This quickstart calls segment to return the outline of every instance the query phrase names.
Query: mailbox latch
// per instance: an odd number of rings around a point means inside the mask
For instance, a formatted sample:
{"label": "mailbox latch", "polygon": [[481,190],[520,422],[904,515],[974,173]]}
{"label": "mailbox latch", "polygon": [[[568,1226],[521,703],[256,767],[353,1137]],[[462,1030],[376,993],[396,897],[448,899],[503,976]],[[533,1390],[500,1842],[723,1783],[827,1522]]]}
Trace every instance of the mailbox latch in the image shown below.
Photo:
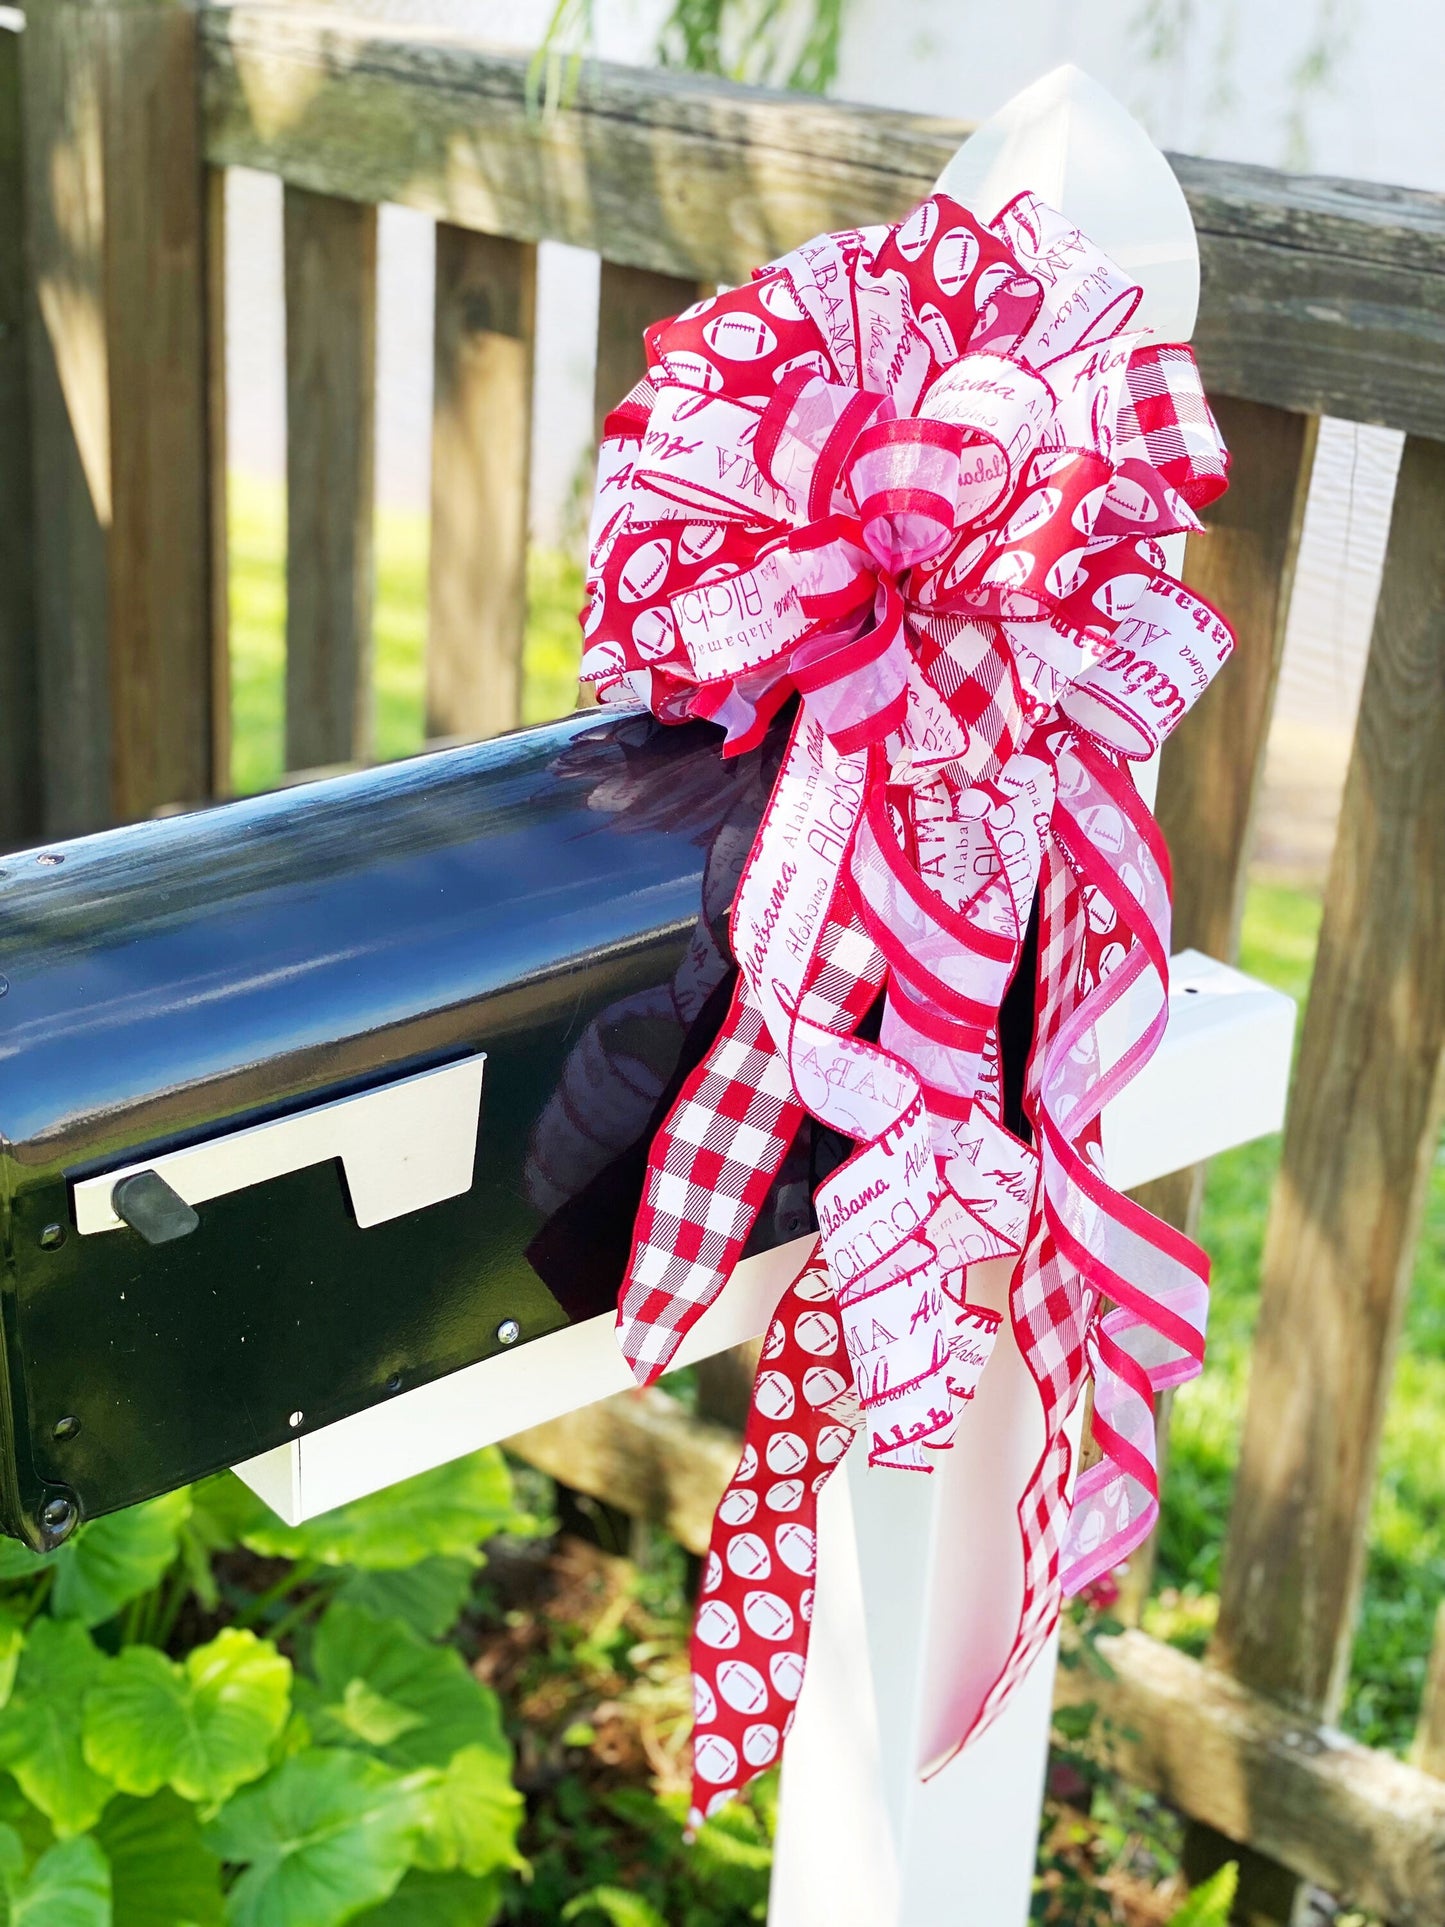
{"label": "mailbox latch", "polygon": [[187,1236],[199,1227],[199,1214],[153,1169],[145,1169],[123,1179],[114,1186],[111,1203],[116,1216],[142,1236],[148,1244],[156,1246]]}

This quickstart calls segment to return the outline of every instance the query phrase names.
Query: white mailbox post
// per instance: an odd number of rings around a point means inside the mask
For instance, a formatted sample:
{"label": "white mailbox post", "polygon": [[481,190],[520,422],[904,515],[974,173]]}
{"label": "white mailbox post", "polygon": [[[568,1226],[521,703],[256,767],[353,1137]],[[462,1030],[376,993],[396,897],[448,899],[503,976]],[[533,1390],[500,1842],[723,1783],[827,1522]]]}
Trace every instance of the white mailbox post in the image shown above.
{"label": "white mailbox post", "polygon": [[[1042,1445],[1040,1408],[1007,1322],[956,1447],[930,1479],[867,1471],[858,1453],[825,1489],[819,1515],[819,1571],[808,1675],[786,1757],[770,1927],[1022,1927],[1027,1918],[1045,1769],[1056,1646],[1050,1646],[995,1725],[930,1778],[923,1777],[957,1738],[960,1709],[976,1708],[994,1677],[1015,1621],[1022,1578],[1012,1501]],[[1145,287],[1139,322],[1166,340],[1193,332],[1199,268],[1190,215],[1173,174],[1140,128],[1100,89],[1074,69],[1061,69],[1021,95],[959,150],[938,185],[986,218],[1026,186],[1061,208]],[[237,1465],[242,1479],[288,1523],[298,1523],[376,1489],[631,1387],[609,1317],[600,1317],[465,1369]],[[1281,1127],[1295,1014],[1291,999],[1193,951],[1172,961],[1169,1030],[1152,1063],[1103,1115],[1110,1182],[1128,1189]],[[747,1261],[680,1348],[683,1365],[761,1335],[808,1248],[806,1240]],[[998,1261],[983,1289],[1004,1309],[1010,1265]]]}

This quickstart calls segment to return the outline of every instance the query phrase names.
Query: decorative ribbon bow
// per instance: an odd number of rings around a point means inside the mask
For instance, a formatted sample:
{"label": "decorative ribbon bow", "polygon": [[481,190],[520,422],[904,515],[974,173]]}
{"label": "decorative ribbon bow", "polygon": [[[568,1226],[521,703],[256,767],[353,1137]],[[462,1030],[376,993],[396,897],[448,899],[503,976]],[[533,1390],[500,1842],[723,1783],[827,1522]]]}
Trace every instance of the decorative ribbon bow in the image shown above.
{"label": "decorative ribbon bow", "polygon": [[[1167,1014],[1168,859],[1128,765],[1153,753],[1227,658],[1233,640],[1217,614],[1166,572],[1159,537],[1186,530],[1225,485],[1226,459],[1189,350],[1127,331],[1141,293],[1062,216],[1025,194],[985,227],[943,195],[927,199],[900,225],[821,236],[729,291],[647,331],[649,374],[609,418],[600,456],[582,675],[607,699],[639,699],[665,721],[708,716],[726,730],[725,755],[751,748],[795,691],[802,705],[732,909],[739,980],[729,1019],[656,1138],[619,1311],[620,1342],[640,1382],[653,1379],[724,1284],[805,1112],[856,1140],[858,1149],[816,1192],[821,1248],[785,1297],[765,1341],[741,1464],[719,1507],[695,1631],[695,1815],[710,1812],[778,1754],[805,1660],[818,1489],[861,1428],[871,1463],[925,1470],[953,1441],[1001,1319],[969,1296],[969,1268],[991,1257],[1014,1260],[1008,1313],[1042,1405],[1047,1445],[1019,1503],[1025,1597],[1013,1649],[974,1727],[991,1719],[1054,1625],[1060,1596],[1108,1570],[1145,1537],[1158,1510],[1151,1400],[1201,1364],[1208,1265],[1196,1247],[1109,1188],[1102,1170],[1099,1114],[1158,1045]],[[1023,1097],[1029,1144],[1005,1128],[997,1025],[1038,904],[1034,1040]],[[1088,1367],[1101,1462],[1080,1477],[1069,1518],[1067,1419]],[[854,1034],[886,986],[876,1043]]]}

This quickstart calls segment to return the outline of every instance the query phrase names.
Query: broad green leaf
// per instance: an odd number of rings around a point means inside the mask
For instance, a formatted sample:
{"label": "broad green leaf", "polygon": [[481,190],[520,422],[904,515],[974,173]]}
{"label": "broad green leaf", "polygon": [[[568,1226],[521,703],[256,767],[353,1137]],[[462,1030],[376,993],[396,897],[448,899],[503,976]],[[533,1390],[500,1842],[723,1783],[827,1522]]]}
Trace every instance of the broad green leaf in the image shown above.
{"label": "broad green leaf", "polygon": [[424,1638],[442,1638],[455,1626],[470,1593],[474,1568],[470,1559],[450,1556],[425,1559],[405,1571],[355,1571],[340,1586],[337,1597],[380,1618],[401,1618]]}
{"label": "broad green leaf", "polygon": [[112,1927],[111,1871],[103,1853],[93,1838],[85,1836],[59,1842],[43,1853],[29,1873],[11,1888],[9,1927]]}
{"label": "broad green leaf", "polygon": [[167,1783],[186,1739],[189,1695],[183,1673],[162,1652],[144,1645],[126,1648],[86,1696],[83,1725],[83,1752],[87,1763],[121,1789],[139,1797],[152,1794]]}
{"label": "broad green leaf", "polygon": [[54,1558],[54,1554],[37,1554],[19,1540],[0,1538],[0,1582],[16,1582],[34,1578],[49,1568]]}
{"label": "broad green leaf", "polygon": [[570,1922],[599,1915],[613,1927],[667,1927],[667,1923],[652,1905],[640,1895],[618,1887],[599,1885],[575,1897],[562,1909],[561,1921]]}
{"label": "broad green leaf", "polygon": [[0,1612],[0,1709],[8,1703],[14,1686],[24,1641],[24,1630],[21,1622]]}
{"label": "broad green leaf", "polygon": [[1087,1740],[1092,1732],[1098,1717],[1098,1707],[1097,1702],[1090,1701],[1072,1705],[1056,1706],[1052,1714],[1052,1723],[1056,1731],[1064,1740],[1077,1743]]}
{"label": "broad green leaf", "polygon": [[82,1707],[85,1694],[104,1676],[109,1663],[80,1624],[41,1618],[29,1632],[9,1705],[0,1715],[0,1765],[9,1769],[29,1801],[48,1817],[59,1835],[82,1833],[94,1824],[114,1787],[86,1764],[82,1748]]}
{"label": "broad green leaf", "polygon": [[20,1837],[26,1863],[33,1861],[55,1842],[56,1835],[51,1823],[24,1795],[11,1774],[0,1772],[0,1826]]}
{"label": "broad green leaf", "polygon": [[[312,1746],[314,1737],[310,1723],[300,1711],[293,1708],[285,1727],[272,1749],[272,1760],[273,1764],[307,1750]],[[309,1683],[299,1679],[296,1684],[303,1687]]]}
{"label": "broad green leaf", "polygon": [[396,1767],[446,1766],[462,1747],[481,1746],[506,1761],[509,1756],[496,1695],[474,1679],[455,1649],[428,1644],[398,1620],[381,1620],[341,1602],[333,1603],[318,1626],[312,1648],[312,1664],[319,1690],[318,1700],[305,1707],[319,1739],[360,1737],[343,1722],[347,1688],[358,1679],[383,1699],[420,1717],[421,1723],[375,1746]]}
{"label": "broad green leaf", "polygon": [[478,1877],[527,1866],[515,1844],[525,1801],[510,1780],[508,1755],[490,1748],[468,1746],[457,1753],[427,1797],[430,1824],[417,1849],[417,1865],[436,1870],[456,1869]]}
{"label": "broad green leaf", "polygon": [[735,1803],[724,1808],[699,1829],[694,1847],[694,1854],[703,1880],[738,1872],[760,1876],[766,1893],[767,1877],[773,1861],[773,1848],[754,1815],[745,1804]]}
{"label": "broad green leaf", "polygon": [[1221,1866],[1211,1878],[1193,1890],[1180,1908],[1171,1916],[1168,1927],[1229,1927],[1239,1879],[1238,1862],[1230,1861]]}
{"label": "broad green leaf", "polygon": [[533,1520],[516,1508],[510,1475],[499,1449],[489,1447],[366,1497],[292,1529],[264,1511],[243,1524],[239,1537],[249,1549],[262,1556],[312,1560],[329,1566],[352,1565],[373,1571],[402,1571],[429,1557],[446,1556],[480,1564],[479,1544],[500,1531],[531,1531]]}
{"label": "broad green leaf", "polygon": [[411,1859],[422,1818],[418,1785],[359,1752],[317,1749],[286,1760],[258,1784],[236,1793],[206,1830],[207,1842],[225,1861],[245,1867],[228,1896],[227,1918],[232,1927],[334,1927],[392,1895]]}
{"label": "broad green leaf", "polygon": [[229,1470],[222,1470],[191,1487],[191,1527],[196,1536],[211,1553],[230,1550],[238,1546],[247,1530],[270,1516],[268,1509],[246,1485]]}
{"label": "broad green leaf", "polygon": [[54,1553],[55,1582],[49,1605],[57,1617],[75,1619],[94,1627],[115,1616],[128,1602],[155,1586],[177,1555],[180,1528],[190,1511],[190,1491],[183,1489],[82,1525],[71,1539]]}
{"label": "broad green leaf", "polygon": [[0,1886],[7,1897],[23,1874],[27,1856],[24,1845],[18,1832],[7,1824],[0,1823]]}
{"label": "broad green leaf", "polygon": [[87,1762],[130,1795],[148,1796],[167,1784],[186,1799],[208,1807],[225,1799],[239,1786],[262,1775],[270,1762],[271,1748],[289,1713],[291,1667],[271,1644],[242,1629],[226,1628],[177,1666],[152,1647],[127,1647],[86,1698],[84,1744]]}
{"label": "broad green leaf", "polygon": [[356,1927],[490,1927],[500,1908],[502,1889],[500,1878],[476,1879],[461,1873],[432,1873],[410,1870],[388,1901],[356,1918]]}
{"label": "broad green leaf", "polygon": [[221,1927],[223,1908],[219,1863],[203,1842],[194,1809],[167,1789],[149,1800],[136,1800],[122,1795],[110,1802],[94,1832],[110,1864],[113,1889],[113,1927]]}
{"label": "broad green leaf", "polygon": [[183,1523],[179,1535],[179,1560],[189,1587],[204,1612],[212,1615],[220,1603],[220,1591],[213,1565],[213,1548],[195,1522],[193,1501],[192,1516]]}
{"label": "broad green leaf", "polygon": [[425,1724],[424,1716],[385,1698],[361,1678],[353,1678],[346,1685],[340,1704],[328,1706],[325,1713],[365,1745],[384,1748],[402,1735]]}

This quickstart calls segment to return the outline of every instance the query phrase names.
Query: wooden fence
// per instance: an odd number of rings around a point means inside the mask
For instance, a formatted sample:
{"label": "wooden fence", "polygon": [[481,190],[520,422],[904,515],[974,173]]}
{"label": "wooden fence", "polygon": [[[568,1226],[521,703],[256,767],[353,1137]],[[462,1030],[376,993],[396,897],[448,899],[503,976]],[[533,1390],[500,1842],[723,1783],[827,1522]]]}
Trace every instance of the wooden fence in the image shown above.
{"label": "wooden fence", "polygon": [[[427,729],[434,735],[490,734],[519,718],[537,241],[566,240],[602,255],[597,404],[618,398],[641,371],[640,325],[824,228],[898,216],[925,191],[964,130],[954,123],[601,66],[584,72],[575,101],[544,121],[527,109],[524,62],[454,37],[288,5],[196,9],[167,0],[32,0],[25,19],[0,9],[0,843],[70,833],[219,792],[227,771],[223,169],[244,164],[284,180],[289,440],[287,759],[292,768],[355,760],[369,753],[376,203],[406,203],[438,222]],[[1263,1264],[1262,1304],[1217,1631],[1203,1666],[1132,1631],[1113,1644],[1116,1681],[1102,1690],[1129,1773],[1192,1816],[1191,1864],[1249,1846],[1242,1918],[1284,1922],[1301,1877],[1402,1924],[1445,1921],[1445,1779],[1445,1651],[1434,1655],[1416,1767],[1354,1745],[1332,1730],[1350,1661],[1381,1422],[1440,1117],[1445,968],[1445,200],[1423,194],[1181,158],[1175,163],[1199,227],[1204,279],[1198,350],[1234,456],[1234,481],[1186,572],[1238,625],[1236,662],[1166,750],[1159,805],[1177,867],[1176,943],[1231,957],[1318,415],[1326,412],[1407,432],[1383,582]],[[701,1547],[735,1441],[652,1393],[574,1415],[519,1442],[540,1465]],[[1198,1211],[1199,1172],[1151,1186],[1153,1208],[1186,1225]]]}

